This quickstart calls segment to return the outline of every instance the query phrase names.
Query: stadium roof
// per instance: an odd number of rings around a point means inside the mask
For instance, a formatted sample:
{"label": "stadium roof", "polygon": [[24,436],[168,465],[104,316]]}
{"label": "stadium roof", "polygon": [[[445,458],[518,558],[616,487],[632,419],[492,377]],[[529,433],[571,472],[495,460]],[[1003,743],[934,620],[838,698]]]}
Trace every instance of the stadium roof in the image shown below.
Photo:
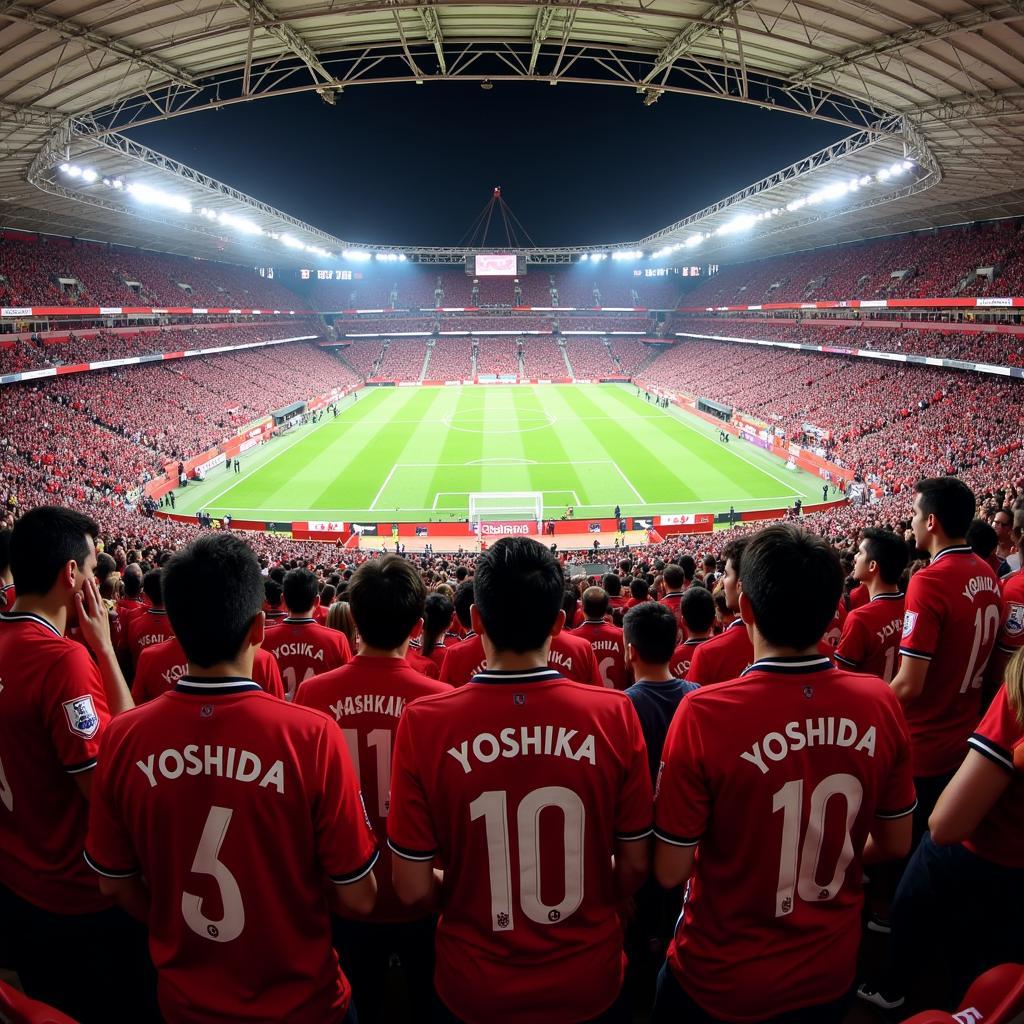
{"label": "stadium roof", "polygon": [[[380,82],[504,81],[577,82],[634,90],[638,103],[670,102],[674,93],[699,94],[827,120],[850,128],[851,139],[645,239],[611,239],[609,247],[665,250],[700,235],[691,250],[723,262],[816,245],[980,219],[1024,215],[1024,0],[717,0],[651,0],[472,3],[374,0],[0,0],[0,224],[242,261],[300,258],[282,245],[282,233],[313,249],[335,252],[353,245],[300,222],[131,142],[119,133],[138,125],[287,93],[316,91],[327,104],[344,103],[344,91]],[[167,208],[142,189],[130,196],[102,180],[132,183],[190,199],[192,215]],[[61,163],[98,174],[94,182],[59,171]],[[217,221],[218,212],[244,218],[244,224]],[[743,139],[737,139],[736,159],[743,160]],[[900,165],[899,175],[876,173]],[[398,247],[402,239],[375,239]]]}

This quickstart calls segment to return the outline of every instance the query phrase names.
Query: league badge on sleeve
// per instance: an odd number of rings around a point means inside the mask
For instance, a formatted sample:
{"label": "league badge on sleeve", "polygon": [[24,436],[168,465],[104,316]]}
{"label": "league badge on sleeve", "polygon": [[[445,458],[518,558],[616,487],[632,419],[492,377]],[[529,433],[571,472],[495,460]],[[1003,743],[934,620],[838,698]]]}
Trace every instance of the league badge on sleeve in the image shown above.
{"label": "league badge on sleeve", "polygon": [[912,633],[917,621],[918,612],[906,611],[905,614],[902,633],[902,637],[906,638]]}
{"label": "league badge on sleeve", "polygon": [[91,695],[85,695],[74,699],[64,702],[63,707],[70,731],[75,735],[90,740],[97,732],[100,724]]}
{"label": "league badge on sleeve", "polygon": [[1024,604],[1017,603],[1013,603],[1009,605],[1007,618],[1004,627],[1004,631],[1007,636],[1019,636],[1024,630]]}

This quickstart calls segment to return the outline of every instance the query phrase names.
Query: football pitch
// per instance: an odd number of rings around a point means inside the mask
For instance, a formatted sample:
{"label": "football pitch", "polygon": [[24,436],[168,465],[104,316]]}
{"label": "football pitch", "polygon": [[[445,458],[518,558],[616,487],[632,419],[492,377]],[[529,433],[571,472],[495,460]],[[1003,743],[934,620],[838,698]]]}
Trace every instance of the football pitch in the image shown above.
{"label": "football pitch", "polygon": [[374,521],[447,521],[467,518],[469,495],[474,492],[543,492],[546,516],[559,517],[572,504],[577,518],[610,516],[617,504],[624,515],[740,511],[820,501],[822,481],[808,473],[791,469],[761,450],[735,438],[723,445],[716,427],[675,408],[661,409],[625,385],[573,385],[374,388],[343,400],[336,420],[328,411],[319,423],[299,428],[244,456],[239,475],[217,466],[203,482],[178,491],[176,512],[192,513],[203,508],[216,518],[228,511],[236,518],[285,522],[311,520]]}

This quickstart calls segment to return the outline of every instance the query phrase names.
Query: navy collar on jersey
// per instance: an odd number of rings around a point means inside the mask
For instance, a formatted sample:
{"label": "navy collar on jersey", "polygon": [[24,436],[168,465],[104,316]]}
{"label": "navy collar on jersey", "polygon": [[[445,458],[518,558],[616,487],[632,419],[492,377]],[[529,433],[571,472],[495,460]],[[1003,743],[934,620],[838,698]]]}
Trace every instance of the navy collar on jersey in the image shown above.
{"label": "navy collar on jersey", "polygon": [[471,678],[471,682],[476,683],[501,684],[514,683],[547,682],[563,678],[561,673],[556,670],[547,668],[536,668],[534,669],[510,670],[495,670],[487,669],[478,673]]}
{"label": "navy collar on jersey", "polygon": [[939,551],[931,560],[931,564],[935,564],[941,558],[950,554],[972,554],[974,550],[968,545],[958,545],[945,548]]}
{"label": "navy collar on jersey", "polygon": [[299,624],[315,624],[315,620],[312,616],[306,617],[296,617],[288,616],[282,620],[282,623]]}
{"label": "navy collar on jersey", "polygon": [[711,639],[711,637],[701,637],[697,638],[688,638],[683,642],[682,646],[694,646],[699,645]]}
{"label": "navy collar on jersey", "polygon": [[463,640],[473,638],[477,636],[476,632],[470,629],[461,639]]}
{"label": "navy collar on jersey", "polygon": [[31,613],[24,612],[18,613],[8,612],[4,612],[0,614],[0,621],[10,622],[29,621],[35,622],[49,630],[59,637],[63,637],[59,630],[51,623],[41,616]]}
{"label": "navy collar on jersey", "polygon": [[899,600],[904,598],[905,594],[902,592],[897,592],[895,593],[883,593],[871,598],[869,603],[880,600]]}
{"label": "navy collar on jersey", "polygon": [[678,596],[682,597],[685,591],[673,591],[669,592],[665,592],[664,598]]}
{"label": "navy collar on jersey", "polygon": [[585,619],[582,625],[590,624],[591,625],[607,625],[606,619],[602,618],[600,619]]}
{"label": "navy collar on jersey", "polygon": [[828,657],[821,655],[806,655],[804,656],[774,656],[756,661],[745,669],[742,675],[763,671],[787,674],[802,674],[818,672],[833,668],[832,663]]}
{"label": "navy collar on jersey", "polygon": [[158,615],[167,615],[165,608],[159,608],[151,607],[147,609],[147,614]]}
{"label": "navy collar on jersey", "polygon": [[742,618],[737,617],[727,626],[725,631],[735,628],[746,626]]}
{"label": "navy collar on jersey", "polygon": [[227,676],[202,678],[186,676],[181,676],[174,688],[174,692],[196,695],[210,696],[215,695],[229,695],[251,691],[258,691],[262,689],[258,683],[245,677],[237,677]]}

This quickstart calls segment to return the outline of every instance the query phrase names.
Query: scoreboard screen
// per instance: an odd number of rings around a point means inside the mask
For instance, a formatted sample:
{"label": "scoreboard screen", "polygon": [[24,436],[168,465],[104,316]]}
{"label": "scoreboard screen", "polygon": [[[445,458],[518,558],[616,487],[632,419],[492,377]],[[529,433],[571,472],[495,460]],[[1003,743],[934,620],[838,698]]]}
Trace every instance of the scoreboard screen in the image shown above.
{"label": "scoreboard screen", "polygon": [[468,259],[466,269],[468,274],[479,277],[504,276],[513,277],[525,272],[525,259],[521,260],[524,266],[520,267],[520,261],[514,253],[485,254],[476,253]]}

